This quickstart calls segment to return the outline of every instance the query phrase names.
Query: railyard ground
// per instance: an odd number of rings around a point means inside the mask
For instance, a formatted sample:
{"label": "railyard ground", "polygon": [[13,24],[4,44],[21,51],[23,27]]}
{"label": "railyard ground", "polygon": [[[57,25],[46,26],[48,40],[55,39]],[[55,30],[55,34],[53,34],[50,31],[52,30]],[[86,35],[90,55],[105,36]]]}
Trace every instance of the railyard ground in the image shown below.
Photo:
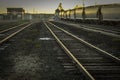
{"label": "railyard ground", "polygon": [[[44,26],[44,24],[40,22],[41,23],[38,23],[34,24],[20,33],[9,41],[8,40],[8,45],[4,50],[0,50],[0,80],[73,80],[71,74],[66,73],[63,66],[60,63],[57,58],[57,55],[63,51],[58,47],[58,46],[54,39]],[[113,38],[107,37],[98,33],[88,32],[90,31],[79,30],[69,26],[68,26],[65,28],[69,27],[69,29],[68,30],[80,36],[85,40],[91,42],[91,43],[99,46],[104,48],[104,49],[109,51],[110,50],[109,48],[110,48],[117,51],[119,48],[119,43],[120,39]],[[42,40],[39,38],[50,38],[50,40]],[[110,43],[109,39],[110,40],[117,42],[115,43]],[[110,45],[109,47],[107,50],[106,45]],[[87,36],[89,38],[87,38],[83,36]],[[106,40],[107,42],[107,43],[105,42]],[[63,24],[58,24],[61,25]],[[115,55],[118,56],[120,55]],[[76,78],[75,80],[77,80]]]}
{"label": "railyard ground", "polygon": [[[78,24],[78,23],[72,23],[72,22],[63,22],[62,20],[61,22],[52,22],[60,27],[66,29],[68,31],[76,35],[82,39],[104,50],[117,57],[119,57],[120,58],[120,53],[119,52],[120,52],[120,48],[119,45],[120,45],[120,38],[117,38],[117,37],[111,37],[111,36],[107,36],[107,35],[102,34],[98,32],[90,31],[90,30],[86,30],[81,28],[78,28],[81,24]],[[102,28],[102,29],[108,29],[109,30],[109,29],[114,30],[115,29],[115,26],[112,26],[110,27],[109,26],[107,27],[107,25],[106,26],[103,26],[103,25],[96,25],[96,27]],[[87,24],[87,26],[92,24]],[[120,29],[116,28],[119,31]],[[63,25],[63,24],[65,24]],[[109,27],[109,29],[108,28]]]}
{"label": "railyard ground", "polygon": [[[69,74],[64,72],[64,69],[62,65],[61,66],[59,62],[57,59],[57,54],[61,52],[56,45],[57,45],[54,41],[54,40],[49,33],[43,26],[45,24],[40,23],[36,23],[23,31],[16,36],[11,39],[8,44],[9,44],[9,46],[3,50],[0,51],[0,80],[73,80],[70,76]],[[46,37],[50,37],[51,40],[40,40],[40,38],[44,38]],[[65,74],[66,76],[64,76]],[[66,79],[64,78],[66,77]],[[66,75],[67,74],[69,75]]]}

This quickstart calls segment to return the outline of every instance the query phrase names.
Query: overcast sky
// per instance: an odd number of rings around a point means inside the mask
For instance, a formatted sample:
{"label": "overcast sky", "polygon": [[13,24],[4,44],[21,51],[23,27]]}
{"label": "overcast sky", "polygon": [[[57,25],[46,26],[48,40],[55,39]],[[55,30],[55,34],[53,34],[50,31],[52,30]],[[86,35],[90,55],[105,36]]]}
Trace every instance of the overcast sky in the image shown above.
{"label": "overcast sky", "polygon": [[[55,10],[58,6],[61,1],[62,4],[64,9],[69,9],[75,7],[75,5],[79,4],[77,5],[82,5],[82,0],[0,0],[0,11],[1,13],[4,9],[5,12],[6,9],[4,8],[11,7],[21,7],[25,9],[27,13],[28,12],[33,12],[33,11],[37,13],[54,13]],[[97,2],[97,4],[107,4],[116,3],[120,3],[120,0],[84,0],[85,2],[85,4],[86,6],[91,5],[95,5],[95,2]]]}

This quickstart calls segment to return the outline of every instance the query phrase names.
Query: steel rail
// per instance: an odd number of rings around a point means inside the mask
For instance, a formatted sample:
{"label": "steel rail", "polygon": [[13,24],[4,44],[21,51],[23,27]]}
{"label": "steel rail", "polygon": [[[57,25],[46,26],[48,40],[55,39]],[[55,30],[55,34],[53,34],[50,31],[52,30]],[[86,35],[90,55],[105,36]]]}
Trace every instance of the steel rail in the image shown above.
{"label": "steel rail", "polygon": [[84,74],[89,80],[96,80],[94,78],[84,67],[75,57],[70,51],[68,48],[67,50],[67,48],[62,42],[61,40],[60,42],[60,40],[55,34],[48,26],[44,21],[44,24],[54,37],[59,44],[66,53],[69,57],[70,56],[71,59],[75,62],[77,66]]}
{"label": "steel rail", "polygon": [[95,46],[84,40],[78,37],[67,31],[61,28],[50,22],[47,22],[54,26],[60,30],[61,30],[71,36],[75,38],[81,42],[94,49],[99,52],[103,55],[109,58],[110,58],[116,62],[120,64],[120,59],[116,57],[105,51]]}
{"label": "steel rail", "polygon": [[8,31],[14,29],[23,25],[27,24],[28,22],[21,24],[13,27],[11,28],[6,29],[2,31],[0,31],[0,34]]}
{"label": "steel rail", "polygon": [[106,32],[115,34],[120,33],[120,32],[115,31],[113,30],[109,30],[101,28],[93,27],[91,24],[90,27],[87,25],[80,24],[81,26],[92,29],[99,30]]}
{"label": "steel rail", "polygon": [[0,45],[7,41],[18,33],[25,29],[26,28],[33,24],[34,23],[31,23],[29,24],[15,32],[8,36],[2,40],[0,41]]}
{"label": "steel rail", "polygon": [[97,32],[98,32],[105,35],[113,37],[120,38],[120,35],[115,33],[119,33],[114,31],[101,29],[100,28],[88,27],[85,25],[80,25],[81,27],[79,28],[82,28],[86,30]]}
{"label": "steel rail", "polygon": [[60,23],[68,25],[73,26],[77,28],[80,28],[85,30],[94,32],[103,34],[109,36],[113,37],[120,38],[120,35],[118,34],[113,33],[113,31],[111,34],[111,32],[107,30],[101,30],[103,29],[100,30],[99,28],[95,28],[83,27],[86,25],[81,25],[81,24],[76,26],[75,24],[70,24],[61,22],[57,22]]}

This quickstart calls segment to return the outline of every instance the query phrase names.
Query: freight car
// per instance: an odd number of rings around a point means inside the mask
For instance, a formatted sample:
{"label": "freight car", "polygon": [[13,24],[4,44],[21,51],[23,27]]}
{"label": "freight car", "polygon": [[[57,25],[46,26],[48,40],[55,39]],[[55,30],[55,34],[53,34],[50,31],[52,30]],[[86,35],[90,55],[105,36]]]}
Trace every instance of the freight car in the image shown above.
{"label": "freight car", "polygon": [[71,9],[64,11],[60,12],[61,14],[61,19],[73,21],[77,21],[82,22],[80,21],[84,22],[91,23],[97,22],[95,23],[99,22],[98,23],[110,24],[114,25],[115,24],[119,24],[120,22],[120,4],[107,4],[105,5],[101,5],[89,6],[82,8],[84,7],[79,8]]}

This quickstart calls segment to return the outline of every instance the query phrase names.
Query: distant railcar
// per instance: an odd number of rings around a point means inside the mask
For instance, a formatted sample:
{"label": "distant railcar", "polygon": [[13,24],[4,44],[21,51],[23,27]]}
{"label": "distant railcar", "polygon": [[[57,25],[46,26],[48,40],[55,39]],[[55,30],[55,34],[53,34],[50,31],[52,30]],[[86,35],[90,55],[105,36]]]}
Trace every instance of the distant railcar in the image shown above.
{"label": "distant railcar", "polygon": [[77,20],[82,20],[83,19],[82,15],[83,9],[81,8],[77,8],[76,10],[75,8],[75,13],[76,17],[75,15],[76,19]]}
{"label": "distant railcar", "polygon": [[63,18],[66,20],[71,20],[78,21],[85,20],[87,22],[94,22],[92,21],[96,22],[94,21],[98,22],[107,23],[105,22],[110,23],[119,23],[120,21],[120,4],[109,4],[105,5],[99,5],[93,6],[83,7],[85,8],[81,7],[81,8],[70,9],[63,12],[62,13],[63,16],[60,17]]}
{"label": "distant railcar", "polygon": [[114,4],[112,5],[103,5],[101,9],[102,17],[103,15],[103,21],[120,21],[120,4],[115,4],[117,5]]}
{"label": "distant railcar", "polygon": [[66,20],[67,18],[67,11],[64,11],[64,12],[63,16],[64,15],[63,19]]}
{"label": "distant railcar", "polygon": [[70,20],[75,20],[75,10],[73,9],[71,10],[70,11]]}
{"label": "distant railcar", "polygon": [[66,19],[69,20],[70,20],[70,10],[67,10],[66,13]]}
{"label": "distant railcar", "polygon": [[60,11],[60,13],[59,14],[61,20],[63,16],[64,15],[62,15],[64,11]]}
{"label": "distant railcar", "polygon": [[62,20],[64,17],[64,11],[61,11],[60,16]]}
{"label": "distant railcar", "polygon": [[98,6],[89,6],[91,7],[86,7],[85,10],[85,19],[88,20],[99,20],[97,16],[98,8]]}

